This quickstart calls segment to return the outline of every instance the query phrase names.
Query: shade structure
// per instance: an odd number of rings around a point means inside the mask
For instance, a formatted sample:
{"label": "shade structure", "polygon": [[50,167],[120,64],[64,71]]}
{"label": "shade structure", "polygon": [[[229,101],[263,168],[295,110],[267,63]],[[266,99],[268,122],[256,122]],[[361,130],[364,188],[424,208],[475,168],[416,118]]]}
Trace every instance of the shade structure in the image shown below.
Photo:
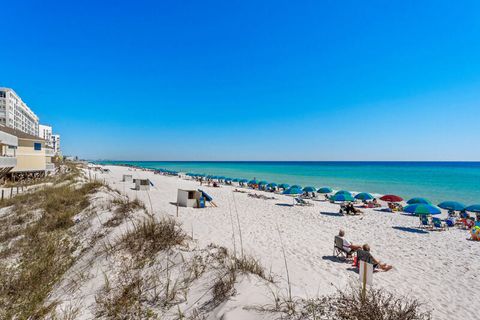
{"label": "shade structure", "polygon": [[352,194],[348,191],[344,190],[341,190],[337,192],[336,191],[335,195],[345,194],[350,195]]}
{"label": "shade structure", "polygon": [[278,187],[285,190],[289,188],[291,186],[288,184],[284,183],[279,185],[278,186]]}
{"label": "shade structure", "polygon": [[227,177],[223,180],[228,181],[232,181],[232,178]]}
{"label": "shade structure", "polygon": [[329,199],[335,202],[340,202],[351,201],[351,202],[355,201],[354,197],[350,194],[335,194],[334,196]]}
{"label": "shade structure", "polygon": [[258,185],[258,181],[254,179],[249,181],[248,180],[248,184],[253,185]]}
{"label": "shade structure", "polygon": [[301,189],[303,188],[299,185],[292,185],[291,188],[296,188]]}
{"label": "shade structure", "polygon": [[455,201],[444,201],[437,205],[440,207],[440,208],[448,210],[461,211],[465,209],[467,207],[463,204]]}
{"label": "shade structure", "polygon": [[470,212],[479,213],[480,213],[480,204],[473,204],[475,205],[468,206],[465,210]]}
{"label": "shade structure", "polygon": [[407,204],[430,204],[432,203],[428,200],[424,198],[418,197],[414,197],[416,198],[413,198],[407,201]]}
{"label": "shade structure", "polygon": [[333,192],[333,190],[329,187],[322,187],[317,190],[319,193],[326,194]]}
{"label": "shade structure", "polygon": [[388,202],[400,202],[404,199],[398,196],[389,194],[390,195],[385,195],[380,198],[382,200]]}
{"label": "shade structure", "polygon": [[239,178],[236,178],[232,179],[232,182],[238,182],[241,180]]}
{"label": "shade structure", "polygon": [[220,180],[224,180],[225,178],[225,176],[218,176],[217,179]]}
{"label": "shade structure", "polygon": [[261,186],[266,185],[269,183],[266,181],[260,181],[258,184]]}
{"label": "shade structure", "polygon": [[365,192],[361,192],[363,193],[360,193],[356,195],[355,196],[356,199],[363,200],[372,200],[375,198],[370,194]]}
{"label": "shade structure", "polygon": [[248,181],[248,179],[240,179],[239,182],[243,183],[247,183]]}
{"label": "shade structure", "polygon": [[267,188],[273,188],[277,187],[277,184],[275,183],[269,183],[267,186]]}
{"label": "shade structure", "polygon": [[298,195],[303,194],[303,190],[300,188],[296,188],[293,187],[289,188],[283,192],[283,194],[288,195]]}
{"label": "shade structure", "polygon": [[316,188],[312,186],[306,186],[308,187],[304,187],[303,190],[305,192],[316,192]]}
{"label": "shade structure", "polygon": [[430,204],[412,204],[405,207],[403,208],[404,212],[413,214],[418,215],[436,215],[441,213],[441,210],[437,207]]}

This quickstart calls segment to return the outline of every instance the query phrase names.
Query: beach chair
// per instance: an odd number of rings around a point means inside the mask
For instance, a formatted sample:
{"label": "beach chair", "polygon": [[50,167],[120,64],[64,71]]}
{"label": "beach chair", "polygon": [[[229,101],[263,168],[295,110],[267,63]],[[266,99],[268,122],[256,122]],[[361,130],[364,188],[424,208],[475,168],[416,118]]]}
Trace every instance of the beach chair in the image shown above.
{"label": "beach chair", "polygon": [[334,240],[334,244],[333,255],[344,260],[351,258],[352,253],[345,250],[344,249],[343,244],[343,240],[341,237],[337,236],[335,236]]}
{"label": "beach chair", "polygon": [[432,223],[433,227],[437,230],[441,230],[442,231],[447,230],[447,226],[445,222],[442,221],[438,218],[432,218]]}
{"label": "beach chair", "polygon": [[309,202],[308,202],[303,199],[297,197],[295,198],[294,198],[297,205],[304,206],[312,206],[313,204]]}
{"label": "beach chair", "polygon": [[420,218],[420,223],[419,228],[430,229],[432,229],[432,224],[430,222],[428,217],[423,215],[422,215],[418,218]]}

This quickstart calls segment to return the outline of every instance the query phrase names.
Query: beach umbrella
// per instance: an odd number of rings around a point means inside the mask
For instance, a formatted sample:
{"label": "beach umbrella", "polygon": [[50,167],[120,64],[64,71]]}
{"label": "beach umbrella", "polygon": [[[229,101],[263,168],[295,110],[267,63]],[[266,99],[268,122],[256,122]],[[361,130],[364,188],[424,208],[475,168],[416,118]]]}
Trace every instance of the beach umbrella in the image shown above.
{"label": "beach umbrella", "polygon": [[288,184],[284,184],[286,183],[278,185],[278,187],[285,190],[289,188],[291,186]]}
{"label": "beach umbrella", "polygon": [[243,183],[247,183],[248,181],[248,179],[240,179],[239,182]]}
{"label": "beach umbrella", "polygon": [[403,211],[407,213],[409,213],[417,215],[433,215],[440,214],[441,210],[437,207],[430,204],[426,204],[419,203],[415,204],[412,204],[405,207],[404,207]]}
{"label": "beach umbrella", "polygon": [[304,187],[303,190],[305,192],[316,192],[316,188],[312,186],[306,186],[308,187]]}
{"label": "beach umbrella", "polygon": [[363,192],[361,193],[360,193],[356,195],[355,196],[356,199],[363,200],[373,200],[374,198],[371,194]]}
{"label": "beach umbrella", "polygon": [[428,200],[424,198],[418,197],[414,197],[416,198],[413,198],[407,201],[407,204],[430,204],[432,203]]}
{"label": "beach umbrella", "polygon": [[437,206],[443,209],[457,211],[461,211],[465,209],[467,207],[463,204],[455,201],[445,201],[441,203]]}
{"label": "beach umbrella", "polygon": [[326,194],[333,192],[333,190],[331,188],[327,187],[321,187],[323,188],[319,188],[318,191],[319,193]]}
{"label": "beach umbrella", "polygon": [[291,188],[300,189],[301,189],[303,188],[299,185],[292,185]]}
{"label": "beach umbrella", "polygon": [[288,189],[283,192],[282,194],[289,195],[298,195],[303,194],[303,190],[300,188],[296,188],[292,187]]}
{"label": "beach umbrella", "polygon": [[232,178],[227,177],[223,180],[228,181],[232,181]]}
{"label": "beach umbrella", "polygon": [[337,194],[332,197],[329,199],[335,202],[340,202],[351,201],[351,202],[355,201],[355,200],[351,194]]}
{"label": "beach umbrella", "polygon": [[469,206],[466,208],[464,209],[467,211],[476,213],[480,213],[480,204],[476,204]]}
{"label": "beach umbrella", "polygon": [[248,181],[248,184],[253,185],[258,185],[258,181],[255,179]]}
{"label": "beach umbrella", "polygon": [[348,191],[344,190],[341,190],[335,193],[335,195],[337,195],[344,194],[352,196],[350,195],[352,194]]}
{"label": "beach umbrella", "polygon": [[220,180],[225,180],[225,176],[218,176],[217,179]]}
{"label": "beach umbrella", "polygon": [[275,183],[270,183],[267,185],[268,186],[266,187],[271,189],[277,187],[277,184]]}
{"label": "beach umbrella", "polygon": [[266,181],[260,181],[259,184],[261,186],[266,185],[269,183]]}
{"label": "beach umbrella", "polygon": [[384,195],[379,199],[388,202],[399,202],[403,201],[403,198],[400,197],[395,195]]}
{"label": "beach umbrella", "polygon": [[241,180],[239,178],[235,178],[231,181],[234,182],[238,182]]}

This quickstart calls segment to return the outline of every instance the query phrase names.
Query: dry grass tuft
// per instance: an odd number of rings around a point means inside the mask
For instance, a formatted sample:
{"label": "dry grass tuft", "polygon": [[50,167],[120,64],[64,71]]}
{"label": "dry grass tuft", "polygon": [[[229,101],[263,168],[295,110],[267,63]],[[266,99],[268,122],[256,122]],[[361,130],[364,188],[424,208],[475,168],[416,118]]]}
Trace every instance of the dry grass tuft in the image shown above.
{"label": "dry grass tuft", "polygon": [[141,201],[137,199],[131,200],[128,198],[119,197],[121,198],[115,198],[111,203],[112,207],[116,207],[113,211],[113,215],[104,225],[108,227],[115,227],[119,225],[126,219],[131,216],[131,214],[138,210],[146,210],[145,205]]}

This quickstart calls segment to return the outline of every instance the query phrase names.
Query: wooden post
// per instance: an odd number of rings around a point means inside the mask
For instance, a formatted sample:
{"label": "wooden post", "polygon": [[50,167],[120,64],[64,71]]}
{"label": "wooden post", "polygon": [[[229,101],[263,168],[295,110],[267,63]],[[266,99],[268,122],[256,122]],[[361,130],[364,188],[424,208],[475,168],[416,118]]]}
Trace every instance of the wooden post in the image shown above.
{"label": "wooden post", "polygon": [[176,204],[176,215],[178,218],[179,210],[178,201]]}
{"label": "wooden post", "polygon": [[11,187],[11,188],[10,192],[11,190],[10,194],[10,198],[12,198],[13,194],[13,187]]}
{"label": "wooden post", "polygon": [[2,192],[1,199],[3,203],[4,197],[4,191],[2,188]]}

